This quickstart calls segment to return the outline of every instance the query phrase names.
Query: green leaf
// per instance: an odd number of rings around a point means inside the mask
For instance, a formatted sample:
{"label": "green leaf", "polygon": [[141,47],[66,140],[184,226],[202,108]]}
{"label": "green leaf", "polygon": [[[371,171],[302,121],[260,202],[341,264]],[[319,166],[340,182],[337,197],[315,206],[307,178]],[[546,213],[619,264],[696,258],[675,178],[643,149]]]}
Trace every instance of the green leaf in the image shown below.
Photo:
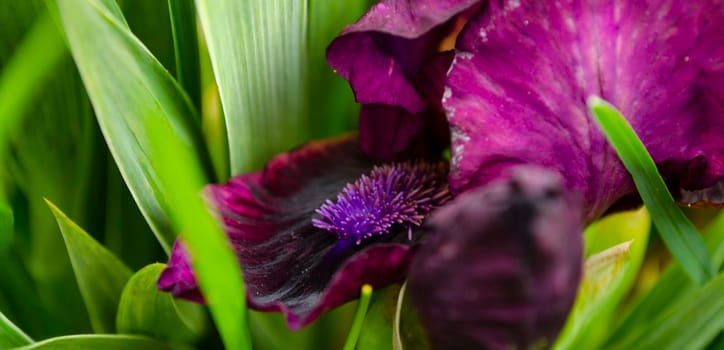
{"label": "green leaf", "polygon": [[168,0],[169,11],[170,15],[173,34],[176,68],[176,76],[181,85],[190,97],[196,107],[201,107],[201,93],[199,51],[197,34],[196,15],[194,4],[192,0]]}
{"label": "green leaf", "polygon": [[5,199],[4,193],[2,189],[2,184],[0,184],[0,255],[5,254],[9,248],[13,238],[14,215],[12,209],[9,204]]}
{"label": "green leaf", "polygon": [[8,135],[16,126],[27,110],[33,106],[34,98],[42,87],[44,82],[66,55],[66,49],[59,31],[48,14],[44,13],[37,19],[30,32],[26,35],[13,54],[11,59],[3,65],[0,77],[0,126],[0,155],[4,154]]}
{"label": "green leaf", "polygon": [[168,188],[169,208],[174,225],[182,233],[181,237],[189,250],[192,266],[201,291],[211,312],[226,348],[231,350],[242,349],[251,349],[251,340],[248,327],[248,316],[246,310],[246,294],[242,279],[242,272],[227,237],[220,229],[216,221],[210,214],[201,197],[201,190],[205,183],[202,172],[189,169],[180,173],[175,166],[179,164],[186,164],[193,161],[188,153],[177,152],[181,141],[172,136],[172,130],[157,120],[149,118],[146,125],[153,136],[151,140],[154,147],[159,150],[160,170],[159,177],[165,188]]}
{"label": "green leaf", "polygon": [[98,333],[109,333],[114,331],[117,306],[124,286],[131,276],[131,271],[111,253],[98,243],[72,221],[54,205],[50,201],[46,201],[57,221],[63,236],[79,287],[87,308],[94,331]]}
{"label": "green leaf", "polygon": [[17,350],[96,350],[100,349],[107,350],[132,350],[143,349],[166,350],[179,350],[188,348],[182,346],[167,344],[147,337],[131,335],[72,335],[48,339],[31,345],[16,349]]}
{"label": "green leaf", "polygon": [[305,95],[306,83],[306,7],[304,1],[273,0],[197,0],[196,5],[207,43],[226,119],[232,175],[259,168],[273,155],[297,145],[308,138]]}
{"label": "green leaf", "polygon": [[400,285],[393,285],[373,294],[369,309],[362,328],[357,346],[357,350],[375,350],[392,349],[393,343],[393,327],[397,306],[397,300],[401,287]]}
{"label": "green leaf", "polygon": [[308,46],[307,50],[308,74],[308,80],[306,88],[309,124],[313,126],[310,131],[313,138],[322,138],[337,135],[342,132],[356,129],[356,124],[359,106],[354,100],[354,96],[346,81],[331,70],[326,61],[326,49],[329,44],[341,31],[345,26],[354,22],[363,15],[369,5],[369,0],[308,0]]}
{"label": "green leaf", "polygon": [[356,347],[370,302],[372,294],[372,287],[366,283],[361,289],[360,296],[357,309],[349,334],[343,348],[345,350],[354,350]]}
{"label": "green leaf", "polygon": [[637,211],[625,212],[608,216],[588,227],[585,233],[587,255],[594,253],[587,258],[584,273],[584,277],[579,288],[577,298],[564,328],[557,340],[554,349],[596,349],[604,339],[610,323],[619,305],[633,285],[645,255],[651,221],[647,211],[643,208]]}
{"label": "green leaf", "polygon": [[588,101],[589,109],[626,168],[632,176],[639,193],[650,212],[654,223],[664,241],[671,252],[682,265],[693,280],[700,285],[709,280],[715,275],[714,266],[703,242],[696,229],[676,205],[663,180],[658,172],[655,164],[633,129],[615,108],[598,97],[591,97]]}
{"label": "green leaf", "polygon": [[158,277],[165,267],[165,264],[155,263],[147,266],[137,272],[130,278],[123,291],[120,299],[116,321],[117,332],[120,333],[145,335],[160,340],[172,340],[186,342],[192,342],[202,335],[205,327],[205,313],[202,306],[181,300],[174,300],[170,294],[158,290],[157,285]]}
{"label": "green leaf", "polygon": [[[696,287],[678,262],[674,261],[659,278],[653,288],[640,298],[623,319],[614,331],[610,334],[608,342],[611,343],[626,336],[631,331],[644,327],[653,319],[657,317],[672,304],[689,296]],[[712,254],[715,265],[721,267],[724,263],[724,213],[721,213],[706,229],[705,241],[708,251]]]}
{"label": "green leaf", "polygon": [[606,349],[654,349],[661,350],[692,349],[702,349],[724,329],[724,299],[721,294],[724,289],[724,274],[721,274],[703,286],[698,288],[688,297],[679,301],[656,318],[649,321],[644,327],[631,331],[621,338],[613,339],[612,344],[607,344]]}
{"label": "green leaf", "polygon": [[172,165],[183,172],[192,170],[200,172],[208,166],[208,158],[202,142],[196,112],[183,92],[171,76],[130,31],[116,3],[111,0],[57,0],[59,11],[72,53],[82,77],[108,145],[121,173],[141,211],[164,248],[167,252],[176,235],[168,221],[167,202],[167,193],[158,182],[159,156],[149,140],[154,136],[146,129],[146,119],[152,119],[167,126],[171,131],[167,136],[175,140],[178,147],[174,152],[183,153],[190,162]]}
{"label": "green leaf", "polygon": [[0,349],[12,348],[30,344],[34,341],[20,329],[15,325],[0,312]]}

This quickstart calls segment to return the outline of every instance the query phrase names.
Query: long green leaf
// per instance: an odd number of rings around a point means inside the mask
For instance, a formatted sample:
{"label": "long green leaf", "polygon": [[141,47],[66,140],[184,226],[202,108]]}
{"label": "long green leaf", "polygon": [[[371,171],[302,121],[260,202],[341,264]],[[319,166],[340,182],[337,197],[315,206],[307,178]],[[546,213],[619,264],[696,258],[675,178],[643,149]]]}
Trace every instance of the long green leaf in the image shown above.
{"label": "long green leaf", "polygon": [[185,347],[164,343],[147,337],[131,335],[72,335],[48,339],[34,344],[16,349],[17,350],[97,350],[101,349],[106,350],[134,350],[143,349],[166,350],[175,350],[188,349]]}
{"label": "long green leaf", "polygon": [[169,206],[172,219],[191,255],[191,261],[197,280],[227,349],[251,349],[251,340],[248,327],[248,316],[246,310],[246,296],[241,275],[241,270],[227,238],[207,209],[201,197],[201,190],[204,183],[203,174],[197,171],[176,172],[175,165],[193,161],[188,153],[176,152],[181,145],[180,141],[170,136],[172,132],[167,126],[149,118],[147,126],[154,136],[151,141],[160,152],[160,179],[169,191]]}
{"label": "long green leaf", "polygon": [[5,152],[6,140],[9,132],[14,128],[29,107],[33,106],[33,99],[55,67],[66,57],[66,50],[61,35],[49,15],[45,13],[39,17],[33,27],[13,54],[12,58],[2,68],[0,79],[0,127],[0,156]]}
{"label": "long green leaf", "polygon": [[15,325],[0,312],[0,349],[12,348],[30,344],[34,341],[19,328]]}
{"label": "long green leaf", "polygon": [[196,15],[194,4],[192,0],[168,0],[174,42],[176,69],[176,75],[177,79],[197,108],[201,107],[201,92],[199,55],[199,51],[197,34]]}
{"label": "long green leaf", "polygon": [[345,26],[357,20],[365,11],[371,2],[367,0],[307,0],[309,16],[308,27],[307,67],[308,79],[305,90],[308,101],[307,112],[311,128],[310,133],[313,138],[323,138],[337,135],[342,132],[356,129],[356,124],[359,106],[354,100],[354,96],[346,81],[337,74],[333,72],[326,62],[326,48]]}
{"label": "long green leaf", "polygon": [[196,5],[206,39],[226,119],[229,144],[232,175],[258,168],[274,154],[297,145],[307,138],[306,101],[304,97],[306,77],[306,26],[307,16],[306,1],[270,0],[197,0]]}
{"label": "long green leaf", "polygon": [[608,216],[588,227],[585,233],[585,238],[588,258],[585,267],[583,280],[579,288],[578,296],[564,328],[553,349],[596,349],[603,342],[617,307],[628,293],[633,284],[638,273],[646,251],[651,222],[648,212],[643,208],[637,211],[625,212]]}
{"label": "long green leaf", "polygon": [[190,163],[173,165],[182,172],[187,170],[179,167],[208,169],[208,158],[201,140],[199,124],[193,106],[172,77],[130,31],[116,3],[111,0],[57,0],[59,11],[74,59],[79,69],[107,143],[124,179],[144,216],[167,252],[176,235],[168,220],[166,192],[158,182],[158,155],[149,140],[152,136],[145,127],[144,118],[151,118],[166,125],[172,132],[168,136],[177,140],[179,148],[174,151],[186,154]]}
{"label": "long green leaf", "polygon": [[64,239],[80,290],[87,307],[93,329],[98,333],[108,333],[114,331],[117,306],[124,286],[133,273],[119,260],[72,221],[51,202],[45,200],[56,218]]}
{"label": "long green leaf", "polygon": [[125,287],[120,299],[116,321],[116,325],[118,333],[147,335],[155,339],[191,342],[199,337],[204,329],[205,314],[203,309],[200,305],[173,299],[170,294],[162,292],[156,286],[159,276],[166,265],[157,263],[145,267],[133,275]]}
{"label": "long green leaf", "polygon": [[4,191],[2,188],[2,184],[0,182],[0,255],[5,253],[9,248],[13,238],[14,215],[11,207],[5,198]]}
{"label": "long green leaf", "polygon": [[676,205],[663,180],[657,170],[655,163],[634,131],[628,123],[614,107],[596,96],[588,99],[589,109],[626,168],[632,176],[639,193],[650,212],[654,223],[672,254],[676,257],[693,280],[700,285],[709,280],[715,275],[714,266],[703,242],[696,229]]}
{"label": "long green leaf", "polygon": [[606,349],[650,349],[665,350],[688,349],[694,350],[703,348],[724,329],[724,298],[721,293],[724,289],[724,273],[720,275],[702,287],[698,287],[694,293],[670,307],[657,318],[649,321],[645,327],[637,329],[620,338],[614,340],[613,344],[607,345]]}
{"label": "long green leaf", "polygon": [[[632,330],[643,327],[653,319],[657,317],[672,304],[690,295],[696,287],[678,262],[674,261],[659,278],[654,287],[638,300],[623,320],[609,336],[608,342],[611,343],[623,337]],[[721,267],[724,263],[724,213],[722,213],[706,228],[705,243],[713,258],[715,266]]]}

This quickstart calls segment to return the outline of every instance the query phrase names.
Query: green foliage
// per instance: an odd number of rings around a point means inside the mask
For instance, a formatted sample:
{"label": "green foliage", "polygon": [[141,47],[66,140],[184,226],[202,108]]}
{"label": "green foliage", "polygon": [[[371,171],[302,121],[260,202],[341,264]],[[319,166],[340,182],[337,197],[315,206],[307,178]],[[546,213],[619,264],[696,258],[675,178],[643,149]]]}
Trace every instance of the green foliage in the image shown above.
{"label": "green foliage", "polygon": [[108,146],[119,168],[139,207],[162,244],[167,251],[176,236],[168,221],[166,192],[158,184],[158,154],[149,141],[152,136],[144,123],[146,117],[167,125],[173,132],[168,136],[179,140],[177,152],[187,153],[194,161],[186,166],[208,165],[195,110],[188,99],[170,75],[130,31],[117,5],[113,1],[101,0],[58,0],[60,14],[73,56],[83,79]]}
{"label": "green foliage", "polygon": [[362,328],[357,346],[357,350],[375,350],[392,349],[393,343],[393,326],[395,319],[398,298],[401,287],[400,285],[393,285],[373,294],[369,309]]}
{"label": "green foliage", "polygon": [[188,249],[191,261],[197,281],[208,305],[227,349],[251,349],[251,338],[248,327],[248,316],[246,310],[246,295],[241,276],[241,270],[227,238],[213,219],[199,194],[206,180],[198,167],[188,166],[186,171],[178,172],[173,168],[179,164],[191,165],[196,161],[190,154],[177,151],[184,146],[180,140],[174,138],[172,130],[157,120],[148,117],[146,125],[152,136],[151,141],[152,146],[159,151],[159,179],[167,191],[172,221],[178,231],[182,233],[182,238]]}
{"label": "green foliage", "polygon": [[304,2],[280,0],[219,1],[197,0],[196,5],[207,42],[226,120],[232,173],[236,174],[259,168],[272,155],[300,144],[306,137],[308,124],[302,111],[306,109],[303,93],[306,59],[303,52],[306,40],[305,29]]}
{"label": "green foliage", "polygon": [[179,345],[174,345],[163,343],[153,339],[141,336],[129,335],[73,335],[48,339],[37,343],[16,349],[17,350],[96,350],[100,349],[107,350],[134,350],[143,349],[166,350],[184,350],[189,348]]}
{"label": "green foliage", "polygon": [[122,262],[79,227],[54,205],[50,201],[46,201],[57,220],[65,242],[81,293],[85,301],[93,328],[98,333],[109,333],[115,331],[115,323],[117,306],[124,286],[130,277],[132,273]]}
{"label": "green foliage", "polygon": [[638,273],[646,251],[651,221],[648,213],[644,208],[634,212],[625,212],[609,216],[588,227],[585,233],[586,253],[589,257],[586,261],[583,280],[579,288],[578,296],[568,320],[553,349],[596,349],[604,339],[616,309],[628,293]]}
{"label": "green foliage", "polygon": [[[659,278],[656,284],[645,294],[641,297],[610,335],[607,343],[612,343],[632,332],[647,326],[652,320],[658,317],[674,303],[690,297],[696,286],[678,261],[674,261]],[[724,213],[722,213],[706,228],[705,243],[713,258],[715,266],[723,267],[724,261]]]}
{"label": "green foliage", "polygon": [[4,349],[18,347],[29,344],[34,341],[20,329],[15,325],[0,312],[0,348]]}
{"label": "green foliage", "polygon": [[180,300],[174,300],[170,294],[158,290],[156,283],[161,272],[167,265],[155,263],[147,266],[134,274],[125,286],[119,302],[116,323],[118,333],[146,335],[155,339],[173,341],[192,342],[198,339],[205,329],[205,312],[200,305]]}
{"label": "green foliage", "polygon": [[0,116],[4,116],[0,120],[0,154],[4,153],[7,146],[6,137],[15,128],[20,119],[32,105],[35,98],[52,72],[67,54],[60,34],[48,14],[42,14],[35,22],[32,29],[18,46],[9,60],[2,67],[2,75],[0,75]]}
{"label": "green foliage", "polygon": [[628,171],[631,173],[639,193],[650,212],[654,223],[671,252],[680,262],[692,279],[699,284],[703,284],[715,275],[714,267],[703,242],[696,229],[675,203],[658,171],[654,162],[635,132],[619,112],[611,105],[597,97],[591,97],[588,102],[589,109]]}
{"label": "green foliage", "polygon": [[614,350],[639,348],[644,349],[673,350],[680,349],[702,349],[724,329],[724,299],[721,294],[724,289],[724,274],[721,274],[703,286],[696,288],[689,297],[681,300],[668,308],[657,317],[649,320],[645,326],[631,331],[620,338],[613,339],[605,348]]}
{"label": "green foliage", "polygon": [[177,80],[184,89],[193,102],[196,107],[200,108],[201,104],[199,51],[196,27],[196,14],[193,1],[189,0],[168,0],[169,11],[173,33],[176,73]]}
{"label": "green foliage", "polygon": [[298,145],[312,136],[328,136],[350,128],[350,120],[356,114],[349,90],[341,79],[333,74],[324,62],[324,48],[344,25],[359,16],[364,9],[366,1],[357,0],[341,2],[332,0],[291,1],[283,0],[215,1],[197,0],[196,4],[208,45],[226,119],[232,173],[236,174],[260,168],[272,155]]}

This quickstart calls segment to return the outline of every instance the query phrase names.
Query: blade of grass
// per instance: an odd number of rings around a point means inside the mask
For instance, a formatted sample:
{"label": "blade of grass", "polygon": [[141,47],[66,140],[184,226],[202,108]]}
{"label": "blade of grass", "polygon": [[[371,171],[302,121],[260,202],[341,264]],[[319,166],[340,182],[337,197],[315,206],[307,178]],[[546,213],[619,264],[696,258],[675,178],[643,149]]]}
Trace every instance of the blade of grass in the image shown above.
{"label": "blade of grass", "polygon": [[192,265],[201,290],[210,309],[226,348],[231,350],[242,349],[251,349],[251,339],[248,326],[248,316],[246,308],[246,295],[240,268],[227,238],[209,212],[201,198],[201,189],[205,183],[203,174],[197,169],[188,169],[182,172],[177,171],[177,165],[194,161],[190,154],[176,151],[182,146],[181,141],[173,137],[172,131],[168,126],[152,118],[147,118],[147,128],[153,136],[151,140],[153,146],[159,150],[159,179],[168,190],[169,205],[172,221],[190,252]]}
{"label": "blade of grass", "polygon": [[92,326],[96,333],[110,333],[115,331],[116,310],[124,287],[132,274],[131,270],[127,267],[117,258],[72,221],[50,201],[45,201],[55,217],[62,233],[79,287],[89,313]]}
{"label": "blade of grass", "polygon": [[193,1],[189,0],[168,0],[169,10],[174,43],[177,80],[187,93],[193,103],[197,108],[201,108],[201,92],[199,56],[195,7]]}
{"label": "blade of grass", "polygon": [[107,143],[124,179],[139,207],[164,249],[168,252],[176,234],[169,223],[166,205],[168,192],[161,187],[158,181],[158,161],[159,156],[149,140],[152,136],[145,127],[144,118],[157,119],[174,131],[169,136],[177,140],[180,147],[174,151],[187,154],[190,162],[173,166],[185,172],[187,168],[201,168],[205,171],[210,170],[208,155],[203,144],[196,112],[188,99],[172,77],[134,35],[130,31],[115,1],[107,0],[58,0],[57,5],[73,56],[81,74]]}
{"label": "blade of grass", "polygon": [[61,35],[49,15],[45,12],[36,21],[31,30],[24,38],[22,42],[13,54],[12,58],[2,67],[2,75],[0,75],[0,123],[0,155],[4,154],[8,135],[28,109],[33,105],[32,101],[54,69],[66,56],[66,49]]}
{"label": "blade of grass", "polygon": [[[695,286],[680,264],[674,261],[665,271],[658,280],[654,287],[638,300],[614,331],[609,334],[608,342],[611,343],[623,337],[632,330],[643,327],[656,317],[670,305],[684,298],[694,290]],[[705,228],[705,243],[713,258],[715,266],[722,267],[724,263],[724,211],[712,222]]]}
{"label": "blade of grass", "polygon": [[373,289],[372,286],[366,284],[362,286],[357,309],[348,337],[343,348],[345,350],[354,350],[357,344],[359,337],[371,299]]}
{"label": "blade of grass", "polygon": [[653,222],[670,251],[682,265],[692,279],[700,285],[713,278],[715,274],[714,266],[704,244],[695,227],[675,204],[674,200],[657,170],[655,163],[632,128],[615,108],[598,97],[590,97],[588,101],[588,106],[594,118],[617,153],[626,168],[632,176],[639,193],[651,214]]}
{"label": "blade of grass", "polygon": [[5,316],[1,311],[0,314],[0,348],[4,349],[17,347],[33,343],[33,340],[27,335],[19,328],[8,319]]}
{"label": "blade of grass", "polygon": [[312,138],[323,138],[337,135],[342,132],[356,129],[356,124],[359,106],[354,100],[354,96],[346,81],[337,74],[333,72],[326,62],[326,48],[329,44],[341,31],[344,27],[360,18],[369,6],[369,0],[307,0],[309,17],[308,26],[308,45],[307,50],[308,60],[308,80],[305,91],[308,102],[308,113],[310,125],[314,126],[310,131]]}
{"label": "blade of grass", "polygon": [[208,47],[226,119],[232,175],[259,168],[273,155],[297,145],[308,138],[306,110],[306,101],[304,97],[307,59],[305,55],[307,14],[306,1],[268,0],[197,0],[196,5]]}
{"label": "blade of grass", "polygon": [[635,329],[621,338],[615,339],[613,343],[607,345],[606,349],[616,350],[621,349],[650,349],[665,350],[688,349],[702,349],[724,329],[724,299],[721,294],[724,289],[724,273],[715,278],[702,287],[698,287],[691,296],[681,300],[654,319],[647,322],[644,327]]}

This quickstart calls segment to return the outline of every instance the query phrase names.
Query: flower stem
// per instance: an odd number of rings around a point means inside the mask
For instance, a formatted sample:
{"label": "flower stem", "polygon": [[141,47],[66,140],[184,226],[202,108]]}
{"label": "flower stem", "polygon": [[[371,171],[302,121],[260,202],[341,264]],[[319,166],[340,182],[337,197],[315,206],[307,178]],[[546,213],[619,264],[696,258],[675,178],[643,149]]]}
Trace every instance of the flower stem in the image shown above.
{"label": "flower stem", "polygon": [[354,350],[357,343],[370,301],[373,289],[371,285],[366,284],[361,287],[361,293],[354,319],[348,336],[343,349],[346,350]]}

